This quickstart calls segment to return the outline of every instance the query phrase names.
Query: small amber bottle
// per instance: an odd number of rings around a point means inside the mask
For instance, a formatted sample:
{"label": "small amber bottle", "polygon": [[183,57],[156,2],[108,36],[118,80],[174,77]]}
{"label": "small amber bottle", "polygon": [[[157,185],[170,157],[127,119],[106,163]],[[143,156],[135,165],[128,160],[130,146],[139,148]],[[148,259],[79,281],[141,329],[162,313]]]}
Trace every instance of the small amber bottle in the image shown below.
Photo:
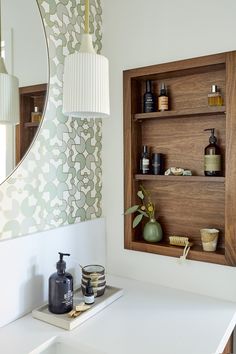
{"label": "small amber bottle", "polygon": [[211,91],[208,95],[208,105],[211,106],[221,106],[223,105],[223,101],[222,96],[217,87],[217,85],[212,85],[211,87]]}
{"label": "small amber bottle", "polygon": [[31,122],[37,123],[41,123],[40,122],[42,118],[42,113],[40,112],[39,111],[38,107],[34,107],[34,112],[31,113]]}
{"label": "small amber bottle", "polygon": [[168,98],[167,89],[164,83],[161,83],[160,94],[158,97],[158,110],[161,111],[165,111],[169,109],[169,102]]}

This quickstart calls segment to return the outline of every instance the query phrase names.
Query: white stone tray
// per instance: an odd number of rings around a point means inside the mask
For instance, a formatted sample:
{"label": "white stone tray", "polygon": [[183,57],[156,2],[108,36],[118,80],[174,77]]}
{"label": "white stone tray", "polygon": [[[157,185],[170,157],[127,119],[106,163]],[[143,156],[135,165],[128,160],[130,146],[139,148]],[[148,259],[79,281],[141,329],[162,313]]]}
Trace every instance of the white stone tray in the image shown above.
{"label": "white stone tray", "polygon": [[[123,289],[118,288],[110,286],[106,286],[106,289],[104,295],[99,297],[95,297],[95,302],[90,309],[82,313],[76,318],[72,318],[68,317],[68,314],[60,314],[60,315],[49,312],[48,307],[48,303],[32,311],[32,316],[35,318],[43,321],[53,325],[67,330],[71,330],[82,324],[84,322],[109,305],[123,295]],[[73,298],[74,302],[74,306],[75,306],[83,301],[83,296],[81,288],[74,292],[74,296]]]}

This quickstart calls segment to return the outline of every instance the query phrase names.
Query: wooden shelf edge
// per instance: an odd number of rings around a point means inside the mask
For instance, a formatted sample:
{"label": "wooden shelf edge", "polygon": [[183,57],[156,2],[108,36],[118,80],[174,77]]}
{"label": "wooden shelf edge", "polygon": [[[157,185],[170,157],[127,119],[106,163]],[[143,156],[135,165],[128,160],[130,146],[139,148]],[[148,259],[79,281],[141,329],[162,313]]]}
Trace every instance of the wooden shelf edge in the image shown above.
{"label": "wooden shelf edge", "polygon": [[189,182],[213,182],[224,183],[225,181],[225,177],[218,177],[198,176],[176,176],[156,175],[151,175],[135,174],[135,180],[153,180],[171,182],[184,182],[182,183]]}
{"label": "wooden shelf edge", "polygon": [[25,124],[24,122],[24,127],[29,128],[36,128],[41,124],[37,122],[26,122]]}
{"label": "wooden shelf edge", "polygon": [[225,114],[226,108],[225,106],[219,106],[221,107],[215,106],[217,107],[209,107],[199,108],[187,109],[176,111],[171,111],[158,112],[144,113],[140,113],[134,114],[134,119],[135,121],[139,120],[154,119],[177,118],[201,116],[212,116]]}
{"label": "wooden shelf edge", "polygon": [[[143,241],[131,241],[130,246],[126,248],[131,250],[157,254],[167,256],[179,258],[183,253],[183,248],[178,247],[167,244],[160,243],[160,244],[147,243]],[[228,265],[224,252],[224,249],[213,252],[206,252],[202,251],[199,246],[199,248],[191,249],[188,254],[187,259],[223,265]]]}

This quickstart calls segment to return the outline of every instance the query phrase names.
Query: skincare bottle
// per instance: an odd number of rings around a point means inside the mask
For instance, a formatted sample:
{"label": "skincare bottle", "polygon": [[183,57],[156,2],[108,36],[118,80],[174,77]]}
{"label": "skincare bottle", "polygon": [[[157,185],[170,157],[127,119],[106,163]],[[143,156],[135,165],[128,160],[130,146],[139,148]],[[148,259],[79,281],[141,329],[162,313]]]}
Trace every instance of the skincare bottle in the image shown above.
{"label": "skincare bottle", "polygon": [[211,91],[208,95],[208,105],[211,106],[221,106],[223,105],[223,101],[222,96],[217,87],[217,85],[212,85],[211,87]]}
{"label": "skincare bottle", "polygon": [[158,97],[158,110],[161,111],[165,111],[169,109],[169,101],[167,93],[167,89],[164,83],[161,83],[160,94]]}
{"label": "skincare bottle", "polygon": [[142,152],[140,162],[140,170],[141,174],[148,174],[149,172],[149,159],[148,148],[145,144],[142,149]]}
{"label": "skincare bottle", "polygon": [[151,80],[147,80],[146,83],[146,92],[145,92],[143,100],[144,100],[143,106],[144,108],[144,113],[153,112],[155,111],[155,98],[152,92],[151,87]]}
{"label": "skincare bottle", "polygon": [[211,132],[211,136],[209,138],[209,145],[205,148],[204,161],[204,172],[206,176],[220,176],[221,172],[221,154],[219,146],[216,144],[217,140],[217,139],[214,134],[215,129],[213,128],[209,128],[211,129],[206,129],[203,131],[209,131]]}
{"label": "skincare bottle", "polygon": [[42,117],[42,113],[38,111],[40,110],[38,108],[36,105],[34,108],[34,112],[31,113],[31,122],[35,122],[39,123],[41,121]]}
{"label": "skincare bottle", "polygon": [[93,304],[94,302],[94,295],[93,288],[91,284],[91,280],[89,279],[87,283],[84,296],[84,300],[85,304]]}
{"label": "skincare bottle", "polygon": [[152,156],[152,174],[156,175],[160,175],[163,174],[163,161],[162,154],[158,153],[153,153]]}
{"label": "skincare bottle", "polygon": [[61,314],[69,312],[73,309],[73,276],[69,273],[65,272],[66,268],[66,263],[63,259],[64,256],[70,256],[70,254],[64,253],[59,252],[60,258],[56,265],[57,272],[51,275],[49,279],[49,311],[56,314]]}

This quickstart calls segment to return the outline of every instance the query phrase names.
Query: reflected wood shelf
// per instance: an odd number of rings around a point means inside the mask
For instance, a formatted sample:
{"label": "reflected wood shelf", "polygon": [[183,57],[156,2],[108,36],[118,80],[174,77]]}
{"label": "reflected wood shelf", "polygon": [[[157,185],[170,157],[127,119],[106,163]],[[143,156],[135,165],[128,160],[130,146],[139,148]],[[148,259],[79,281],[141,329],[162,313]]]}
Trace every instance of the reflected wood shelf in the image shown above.
{"label": "reflected wood shelf", "polygon": [[44,111],[45,102],[47,94],[47,84],[36,84],[36,85],[20,87],[19,89],[20,97],[20,123],[16,127],[16,139],[15,144],[16,148],[15,155],[16,161],[16,165],[18,164],[26,153],[34,138],[38,131],[39,123],[37,122],[31,122],[31,115],[34,111],[34,107],[38,107],[39,113]]}
{"label": "reflected wood shelf", "polygon": [[26,122],[25,124],[24,122],[24,127],[29,128],[38,128],[38,127],[40,123],[38,122]]}
{"label": "reflected wood shelf", "polygon": [[145,113],[140,113],[134,114],[134,120],[136,121],[150,119],[158,119],[173,118],[194,117],[207,116],[211,116],[215,117],[217,115],[221,115],[225,116],[226,107],[224,106],[217,106],[213,107],[200,107],[196,108],[186,109],[175,111],[176,110],[170,111]]}
{"label": "reflected wood shelf", "polygon": [[147,175],[139,174],[135,174],[135,180],[148,180],[155,181],[176,182],[183,182],[181,183],[190,182],[213,182],[224,183],[225,181],[225,177],[219,177],[199,176],[176,176],[156,175],[151,175],[145,174]]}
{"label": "reflected wood shelf", "polygon": [[[144,241],[140,240],[141,241],[132,241],[130,244],[130,249],[143,252],[153,253],[166,256],[177,257],[179,258],[183,253],[183,247],[174,246],[164,242],[156,243],[148,243]],[[188,254],[187,259],[207,262],[220,264],[224,265],[228,264],[225,258],[225,250],[222,248],[217,249],[216,252],[209,252],[203,251],[201,246],[197,245],[193,245]]]}

